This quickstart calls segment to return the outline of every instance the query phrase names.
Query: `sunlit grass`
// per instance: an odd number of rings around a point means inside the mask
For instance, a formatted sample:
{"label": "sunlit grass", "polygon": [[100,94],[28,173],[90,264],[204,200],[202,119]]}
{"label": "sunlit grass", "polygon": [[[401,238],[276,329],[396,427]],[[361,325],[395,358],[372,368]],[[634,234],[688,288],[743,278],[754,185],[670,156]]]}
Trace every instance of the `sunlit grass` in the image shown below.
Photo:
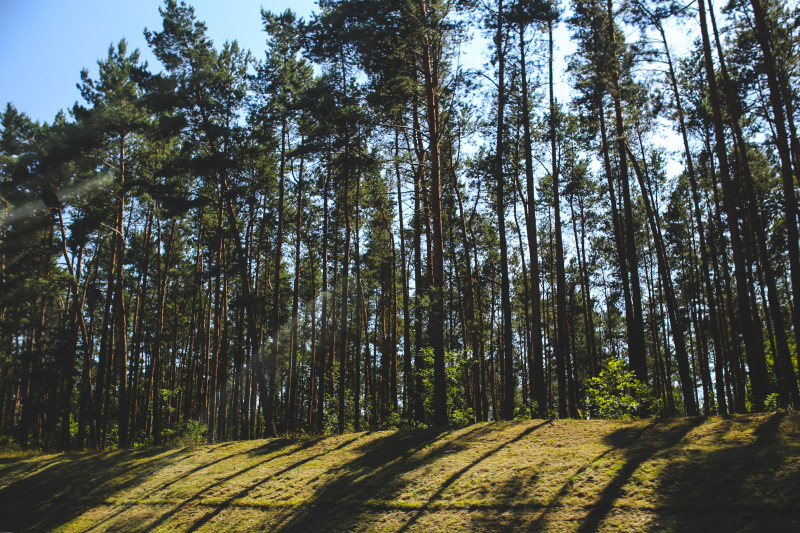
{"label": "sunlit grass", "polygon": [[800,477],[800,416],[794,413],[671,420],[618,422],[566,420],[482,424],[442,431],[367,432],[321,438],[277,439],[169,449],[6,457],[0,464],[0,530],[123,531],[234,531],[255,530],[300,531],[479,531],[492,530],[591,531],[729,531],[749,528],[757,523],[763,531],[797,529]]}

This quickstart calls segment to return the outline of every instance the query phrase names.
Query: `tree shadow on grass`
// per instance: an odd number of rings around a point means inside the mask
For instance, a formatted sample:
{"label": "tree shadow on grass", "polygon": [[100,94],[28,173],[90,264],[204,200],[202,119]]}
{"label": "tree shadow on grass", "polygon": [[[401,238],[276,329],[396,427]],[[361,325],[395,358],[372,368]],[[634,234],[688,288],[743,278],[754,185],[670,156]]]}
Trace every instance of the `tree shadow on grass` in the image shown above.
{"label": "tree shadow on grass", "polygon": [[400,530],[402,532],[407,531],[414,526],[423,514],[429,511],[432,503],[440,499],[448,487],[452,485],[468,471],[476,466],[483,461],[494,455],[504,448],[521,440],[542,427],[552,422],[548,420],[535,425],[530,426],[513,438],[503,442],[497,446],[485,452],[479,457],[449,476],[439,487],[433,495],[429,497],[425,504],[412,515],[412,516]]}
{"label": "tree shadow on grass", "polygon": [[[710,445],[687,450],[684,456],[672,459],[658,478],[657,524],[653,527],[683,531],[800,531],[800,442],[798,432],[800,418],[798,414],[775,413],[770,415],[754,429],[751,437],[736,445]],[[724,443],[725,432],[734,429],[735,420],[720,422],[714,440]]]}
{"label": "tree shadow on grass", "polygon": [[[505,508],[487,507],[471,514],[471,530],[514,531],[537,531],[566,530],[582,532],[604,530],[674,531],[687,532],[800,531],[800,428],[800,413],[780,413],[754,420],[752,416],[726,419],[716,418],[701,425],[702,419],[651,423],[645,426],[618,429],[603,440],[610,447],[577,469],[547,501],[522,503]],[[598,491],[591,488],[597,483],[587,478],[601,463],[609,463],[614,472]],[[531,481],[522,476],[505,480],[506,492]]]}
{"label": "tree shadow on grass", "polygon": [[[523,496],[540,470],[510,468],[511,474],[493,474],[500,486],[490,490],[493,499],[472,504],[446,499],[454,486],[488,468],[487,460],[508,446],[522,440],[547,423],[499,432],[496,424],[479,425],[457,430],[418,430],[379,435],[342,436],[328,442],[275,440],[189,468],[178,474],[157,472],[192,457],[202,457],[203,450],[174,450],[156,449],[95,454],[69,454],[0,464],[4,483],[0,490],[0,530],[35,531],[54,529],[99,506],[141,483],[143,476],[159,475],[166,480],[150,491],[152,481],[136,491],[157,495],[185,478],[216,465],[214,471],[200,474],[199,483],[177,487],[194,490],[178,503],[146,506],[144,521],[131,523],[121,521],[136,502],[115,501],[112,516],[88,525],[88,529],[149,529],[179,525],[183,528],[237,527],[224,521],[226,509],[236,516],[242,506],[253,506],[263,529],[286,531],[354,530],[374,527],[401,531],[429,527],[447,528],[444,518],[459,521],[457,527],[497,531],[568,529],[584,532],[613,527],[654,531],[800,531],[796,509],[800,508],[800,414],[778,414],[760,417],[713,419],[688,439],[683,438],[701,423],[700,419],[645,423],[616,430],[602,440],[606,450],[592,449],[547,491],[544,499]],[[332,458],[311,466],[310,462],[346,447],[345,454],[333,456],[341,463],[328,468]],[[228,472],[217,463],[229,460],[233,466]],[[637,492],[650,499],[639,508]],[[250,457],[242,467],[236,468],[237,458]],[[269,462],[265,475],[254,469]],[[465,452],[461,458],[447,454]]]}
{"label": "tree shadow on grass", "polygon": [[[281,531],[297,531],[348,530],[362,524],[365,514],[375,510],[368,502],[387,502],[400,494],[407,484],[402,478],[404,474],[434,462],[445,454],[461,452],[468,444],[467,440],[490,430],[485,425],[469,429],[452,439],[444,438],[451,431],[447,429],[407,430],[372,439],[358,448],[359,455],[351,461],[341,465],[330,472],[332,479],[315,492],[287,521],[274,530]],[[417,453],[426,449],[426,453],[417,456]]]}
{"label": "tree shadow on grass", "polygon": [[[357,440],[360,436],[356,435],[345,440],[335,447],[313,455],[308,456],[251,483],[242,489],[227,497],[227,502],[231,502],[243,497],[258,487],[270,480],[278,477],[292,470],[321,457],[326,454],[344,448]],[[190,504],[199,499],[200,495],[226,482],[270,461],[277,457],[273,455],[265,460],[224,478],[200,491],[189,499],[184,501],[169,512],[164,515],[156,522],[150,525],[151,528],[159,525],[176,513]],[[199,518],[194,523],[188,527],[187,531],[195,531],[207,523],[226,509],[229,505],[221,504]],[[315,438],[303,443],[299,448],[292,450],[290,454],[309,448],[318,443],[323,438]],[[269,453],[267,444],[266,449],[258,453]]]}
{"label": "tree shadow on grass", "polygon": [[631,434],[626,427],[613,433],[607,438],[607,442],[615,447],[627,447],[624,463],[615,476],[602,491],[597,502],[593,505],[588,515],[577,529],[578,533],[587,533],[596,531],[602,520],[607,517],[613,508],[615,502],[623,494],[623,488],[631,479],[635,471],[644,463],[652,458],[659,452],[677,445],[690,431],[701,424],[703,419],[696,417],[687,420],[677,425],[667,426],[655,423],[645,427],[643,431]]}
{"label": "tree shadow on grass", "polygon": [[[202,453],[211,453],[235,443],[228,443],[200,449],[186,448],[172,450],[161,448],[107,452],[61,454],[32,460],[9,461],[0,466],[0,471],[6,480],[13,475],[13,481],[0,488],[0,530],[29,531],[49,530],[68,523],[82,515],[86,510],[101,507],[116,496],[141,484],[143,479]],[[321,441],[322,437],[301,440],[273,439],[258,447],[223,456],[200,464],[148,490],[147,497],[159,494],[193,475],[227,461],[234,463],[244,455],[257,459],[255,463],[243,469],[232,468],[232,473],[222,478],[216,478],[174,507],[167,508],[163,514],[158,513],[159,506],[153,507],[153,523],[128,524],[121,529],[149,529],[160,526],[177,513],[198,502],[219,486],[264,464],[279,457],[283,459],[312,447]],[[120,527],[114,522],[118,517],[138,505],[138,501],[119,501],[114,503],[114,511],[86,527],[91,529]],[[312,456],[292,464],[288,470],[317,456]]]}
{"label": "tree shadow on grass", "polygon": [[[609,447],[570,474],[560,487],[545,501],[527,505],[524,513],[500,517],[495,510],[476,514],[473,518],[473,528],[477,530],[486,527],[506,531],[523,529],[529,531],[545,531],[555,528],[562,528],[564,524],[556,526],[556,522],[570,521],[579,533],[596,532],[601,523],[613,509],[616,501],[623,495],[623,488],[631,479],[635,471],[658,452],[676,445],[684,436],[701,423],[701,419],[691,419],[676,425],[667,425],[654,421],[640,427],[622,427],[602,439]],[[576,494],[576,486],[581,481],[581,477],[600,462],[619,453],[621,465],[612,478],[597,494],[593,503],[587,507],[588,513],[582,508],[565,509],[564,500],[572,496],[587,497],[581,490]],[[513,484],[513,479],[506,482]]]}
{"label": "tree shadow on grass", "polygon": [[[444,465],[436,463],[449,454],[456,454],[469,450],[475,441],[484,437],[496,437],[498,429],[496,424],[486,424],[464,429],[450,437],[451,430],[406,431],[371,440],[359,448],[360,456],[334,469],[331,481],[318,490],[275,531],[364,530],[372,527],[402,531],[416,526],[419,519],[436,505],[447,489],[469,470],[507,446],[522,439],[548,422],[524,428],[522,432],[511,438],[503,438],[501,443],[446,478],[429,495],[423,486],[424,495],[421,508],[418,495],[408,492],[414,479],[426,479]],[[388,516],[391,524],[379,522]]]}
{"label": "tree shadow on grass", "polygon": [[[156,494],[186,479],[190,476],[225,461],[233,461],[234,464],[241,455],[260,456],[266,455],[268,457],[242,469],[236,469],[229,475],[216,479],[162,514],[156,517],[154,521],[146,525],[148,529],[153,529],[161,525],[176,514],[200,501],[202,497],[221,485],[231,480],[267,463],[276,458],[276,454],[294,442],[288,439],[274,439],[256,449],[230,455],[223,456],[213,461],[201,464],[152,490],[150,494]],[[121,507],[116,513],[93,525],[96,528],[109,522],[127,510],[134,506],[134,504],[128,504]],[[318,439],[311,439],[303,442],[295,449],[290,451],[287,455],[314,445]]]}
{"label": "tree shadow on grass", "polygon": [[[86,510],[102,506],[110,499],[142,483],[142,479],[155,474],[159,471],[201,454],[203,449],[210,453],[235,443],[225,443],[208,448],[181,448],[177,449],[151,448],[110,452],[77,452],[53,455],[45,458],[26,458],[0,465],[0,475],[12,481],[0,489],[0,530],[27,531],[44,531],[66,524],[82,515]],[[236,461],[242,454],[257,456],[275,453],[297,442],[287,439],[274,439],[257,448],[223,456],[215,460],[203,463],[150,490],[148,494],[156,494],[196,473],[228,460]],[[88,527],[95,529],[109,527],[118,516],[136,506],[138,502],[118,502],[115,511]],[[320,438],[304,441],[292,452],[302,450],[318,442]],[[175,513],[169,510],[164,517],[156,517],[156,525]],[[202,494],[195,494],[179,507],[198,499]],[[226,478],[217,481],[214,485],[222,484]],[[211,489],[213,485],[199,492],[203,493]]]}
{"label": "tree shadow on grass", "polygon": [[141,478],[191,455],[191,451],[186,448],[171,450],[161,448],[112,452],[72,453],[56,455],[42,462],[34,460],[22,467],[19,472],[19,478],[0,490],[0,530],[21,531],[46,531],[66,523],[80,515],[85,509],[99,505],[116,492],[124,490],[138,484]]}
{"label": "tree shadow on grass", "polygon": [[[323,439],[323,437],[314,437],[298,441],[285,438],[272,439],[257,448],[242,451],[238,453],[225,455],[209,462],[203,463],[150,490],[147,494],[156,495],[178,483],[184,482],[193,475],[229,460],[233,465],[230,469],[230,473],[220,478],[214,478],[190,495],[180,500],[176,505],[167,508],[160,515],[157,511],[151,512],[150,520],[138,524],[135,529],[150,530],[160,527],[176,515],[202,503],[202,499],[213,496],[214,491],[223,485],[275,459],[284,459],[313,447]],[[130,525],[114,523],[114,519],[140,504],[135,501],[128,503],[117,503],[118,511],[91,525],[91,529],[119,527],[122,531],[132,529]],[[245,468],[237,467],[238,462],[245,455],[259,460]],[[284,470],[288,470],[317,456],[298,461]],[[212,453],[226,444],[205,449],[207,453]],[[164,507],[153,506],[153,510]]]}

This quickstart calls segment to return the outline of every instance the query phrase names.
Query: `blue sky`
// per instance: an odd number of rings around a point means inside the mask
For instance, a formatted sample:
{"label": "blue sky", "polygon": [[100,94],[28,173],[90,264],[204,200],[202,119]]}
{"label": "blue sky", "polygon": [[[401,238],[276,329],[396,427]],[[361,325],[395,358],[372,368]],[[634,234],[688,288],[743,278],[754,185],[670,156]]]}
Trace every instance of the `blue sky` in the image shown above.
{"label": "blue sky", "polygon": [[[143,29],[157,30],[162,26],[158,8],[163,5],[163,0],[0,0],[0,105],[3,110],[8,101],[37,121],[52,121],[58,111],[70,109],[75,102],[81,100],[76,84],[80,81],[80,70],[87,67],[93,77],[96,72],[96,61],[107,56],[108,47],[125,37],[130,49],[139,48],[152,70],[160,69],[158,62],[150,52],[143,36]],[[206,23],[209,34],[217,46],[228,40],[236,39],[257,58],[263,57],[265,35],[261,29],[260,7],[276,12],[291,8],[306,18],[317,8],[315,0],[190,0],[198,18]],[[568,99],[569,88],[566,83],[564,55],[574,51],[566,24],[559,24],[555,33],[557,52],[557,96],[562,102]],[[479,38],[462,52],[461,62],[475,68],[487,60],[487,44]],[[676,57],[691,41],[682,35],[688,28],[669,29]]]}
{"label": "blue sky", "polygon": [[[160,64],[150,52],[143,35],[143,29],[157,30],[161,28],[159,10],[164,0],[0,0],[0,105],[3,110],[8,101],[37,121],[52,121],[59,110],[69,110],[81,97],[76,85],[80,80],[80,69],[88,68],[91,76],[95,76],[97,59],[106,58],[109,46],[126,37],[130,51],[137,47],[152,70],[160,70]],[[227,40],[236,40],[258,58],[263,56],[265,35],[261,28],[260,8],[280,12],[290,8],[307,19],[317,8],[315,0],[189,0],[198,18],[206,23],[210,37],[218,47]],[[477,40],[462,51],[461,62],[475,69],[487,60],[487,44],[477,35]],[[562,23],[556,31],[556,43],[561,52],[556,70],[562,73],[565,67],[563,54],[573,51],[566,28]],[[562,83],[560,92],[567,93],[568,87]],[[558,97],[564,101],[565,94]]]}
{"label": "blue sky", "polygon": [[[85,67],[94,75],[97,60],[107,55],[108,47],[125,37],[130,49],[139,48],[151,68],[158,69],[158,62],[149,51],[143,35],[143,29],[157,30],[162,26],[158,9],[164,2],[160,0],[0,0],[0,105],[4,109],[8,101],[35,120],[51,122],[59,110],[71,108],[81,98],[76,85],[80,80],[80,70]],[[260,7],[277,12],[290,8],[306,17],[317,7],[313,0],[195,0],[187,2],[194,7],[198,19],[205,21],[210,36],[218,46],[227,40],[238,40],[243,47],[250,49],[258,59],[262,56],[265,36],[261,28]]]}

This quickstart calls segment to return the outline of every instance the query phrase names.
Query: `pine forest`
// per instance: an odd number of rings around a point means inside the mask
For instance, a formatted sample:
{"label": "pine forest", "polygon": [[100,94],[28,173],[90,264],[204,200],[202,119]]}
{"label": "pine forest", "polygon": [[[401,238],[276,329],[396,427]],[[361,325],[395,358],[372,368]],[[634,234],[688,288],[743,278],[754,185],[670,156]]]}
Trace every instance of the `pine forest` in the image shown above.
{"label": "pine forest", "polygon": [[[708,0],[480,0],[321,0],[311,17],[262,10],[264,49],[244,50],[237,42],[213,43],[190,4],[164,0],[160,26],[143,30],[157,64],[148,64],[123,39],[110,46],[94,70],[75,73],[82,100],[43,124],[8,102],[0,119],[0,441],[43,450],[106,449],[164,445],[192,434],[209,442],[394,428],[461,426],[491,420],[679,417],[799,408],[800,270],[798,199],[800,192],[800,4],[795,0],[732,0],[716,7]],[[573,49],[558,57],[557,32],[567,35]],[[475,67],[464,60],[482,46],[487,60]]]}

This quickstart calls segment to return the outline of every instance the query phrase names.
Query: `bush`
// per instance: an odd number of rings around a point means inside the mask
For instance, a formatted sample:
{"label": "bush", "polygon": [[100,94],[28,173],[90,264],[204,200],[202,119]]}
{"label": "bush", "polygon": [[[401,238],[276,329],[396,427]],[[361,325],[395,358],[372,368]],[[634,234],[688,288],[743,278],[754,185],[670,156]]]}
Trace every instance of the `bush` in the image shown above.
{"label": "bush", "polygon": [[781,410],[781,405],[780,398],[778,393],[771,393],[766,397],[765,402],[765,411],[770,412],[777,412]]}
{"label": "bush", "polygon": [[208,429],[207,425],[197,420],[186,420],[164,430],[165,441],[173,445],[188,446],[202,444],[206,442]]}
{"label": "bush", "polygon": [[599,376],[589,379],[587,386],[587,403],[593,417],[609,419],[632,419],[640,417],[642,412],[647,412],[651,413],[657,404],[656,400],[648,386],[635,378],[633,372],[625,370],[623,361],[619,359],[610,359],[605,364]]}
{"label": "bush", "polygon": [[0,435],[0,451],[16,452],[21,450],[21,448],[17,442],[11,436],[7,435]]}

